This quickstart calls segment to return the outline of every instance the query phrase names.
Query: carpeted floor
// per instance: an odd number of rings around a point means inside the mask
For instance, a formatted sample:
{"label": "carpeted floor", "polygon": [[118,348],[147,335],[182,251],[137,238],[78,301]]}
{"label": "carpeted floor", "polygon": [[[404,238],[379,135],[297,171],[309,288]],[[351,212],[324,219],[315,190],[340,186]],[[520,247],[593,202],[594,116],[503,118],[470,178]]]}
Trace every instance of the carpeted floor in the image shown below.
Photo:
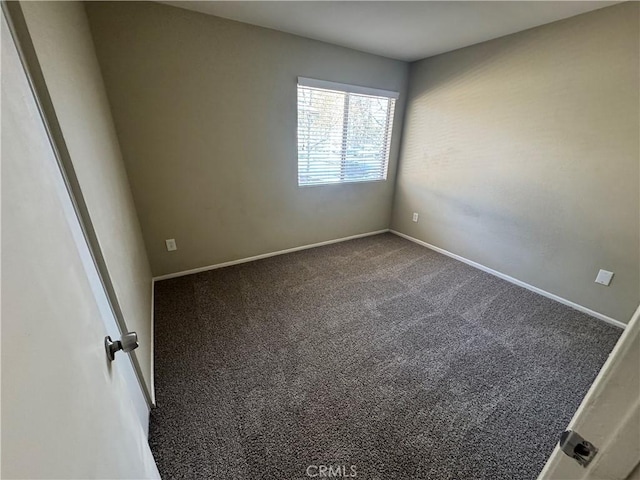
{"label": "carpeted floor", "polygon": [[151,414],[150,443],[163,479],[303,479],[322,473],[321,466],[366,480],[449,479],[534,479],[622,331],[591,317],[393,235],[383,234],[156,283],[155,352],[157,407]]}

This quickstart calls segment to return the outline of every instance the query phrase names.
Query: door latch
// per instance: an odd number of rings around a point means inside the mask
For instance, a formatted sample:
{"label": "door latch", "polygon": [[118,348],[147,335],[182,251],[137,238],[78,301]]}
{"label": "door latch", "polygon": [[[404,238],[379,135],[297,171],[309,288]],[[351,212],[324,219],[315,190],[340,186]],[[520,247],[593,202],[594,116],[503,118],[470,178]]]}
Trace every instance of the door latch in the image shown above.
{"label": "door latch", "polygon": [[583,467],[587,467],[599,450],[591,443],[586,440],[576,432],[571,430],[567,430],[561,434],[559,445],[561,450],[567,455],[573,458]]}
{"label": "door latch", "polygon": [[104,341],[105,346],[106,354],[109,361],[113,361],[115,357],[116,352],[121,350],[124,352],[129,352],[135,349],[139,346],[136,332],[127,332],[129,333],[123,334],[120,340],[113,341],[110,336],[106,336]]}

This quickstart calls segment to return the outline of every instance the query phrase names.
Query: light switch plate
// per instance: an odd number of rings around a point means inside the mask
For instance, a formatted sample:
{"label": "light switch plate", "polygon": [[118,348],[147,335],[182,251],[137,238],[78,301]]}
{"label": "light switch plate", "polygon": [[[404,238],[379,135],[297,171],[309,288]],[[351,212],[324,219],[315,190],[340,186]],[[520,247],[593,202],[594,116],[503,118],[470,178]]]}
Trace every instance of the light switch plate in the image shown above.
{"label": "light switch plate", "polygon": [[603,285],[608,286],[610,285],[614,273],[609,271],[604,270],[600,269],[596,279],[595,282]]}
{"label": "light switch plate", "polygon": [[173,251],[177,250],[177,247],[175,239],[169,239],[165,240],[167,250],[169,251]]}

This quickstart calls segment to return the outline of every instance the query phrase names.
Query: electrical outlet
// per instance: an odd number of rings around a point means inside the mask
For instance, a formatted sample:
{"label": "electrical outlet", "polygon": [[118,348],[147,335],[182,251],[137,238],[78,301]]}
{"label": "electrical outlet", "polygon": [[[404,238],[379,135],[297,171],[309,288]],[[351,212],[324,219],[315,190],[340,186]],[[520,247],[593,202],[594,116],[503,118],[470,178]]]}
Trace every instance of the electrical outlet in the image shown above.
{"label": "electrical outlet", "polygon": [[419,218],[419,214],[416,212],[414,212],[412,217],[412,221],[417,223]]}
{"label": "electrical outlet", "polygon": [[169,239],[165,240],[167,250],[169,251],[173,251],[177,250],[176,240],[174,239]]}
{"label": "electrical outlet", "polygon": [[614,275],[614,272],[607,271],[601,269],[598,274],[596,278],[595,282],[606,286],[609,286]]}

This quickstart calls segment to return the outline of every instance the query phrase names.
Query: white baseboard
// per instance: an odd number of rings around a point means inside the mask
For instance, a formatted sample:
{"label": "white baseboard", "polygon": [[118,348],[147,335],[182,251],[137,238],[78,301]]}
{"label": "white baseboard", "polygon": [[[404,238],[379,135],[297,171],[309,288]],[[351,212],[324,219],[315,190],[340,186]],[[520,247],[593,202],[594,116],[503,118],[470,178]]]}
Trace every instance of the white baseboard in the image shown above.
{"label": "white baseboard", "polygon": [[389,232],[389,229],[374,231],[326,241],[287,249],[258,255],[241,259],[221,263],[178,272],[169,274],[161,275],[153,278],[154,282],[188,275],[235,265],[294,252],[309,249],[327,245],[384,233]]}
{"label": "white baseboard", "polygon": [[448,251],[425,242],[405,234],[390,229],[389,231],[394,234],[420,245],[457,260],[488,273],[514,284],[534,292],[563,304],[594,317],[619,328],[624,329],[628,326],[624,323],[583,306],[531,285],[512,277]]}

